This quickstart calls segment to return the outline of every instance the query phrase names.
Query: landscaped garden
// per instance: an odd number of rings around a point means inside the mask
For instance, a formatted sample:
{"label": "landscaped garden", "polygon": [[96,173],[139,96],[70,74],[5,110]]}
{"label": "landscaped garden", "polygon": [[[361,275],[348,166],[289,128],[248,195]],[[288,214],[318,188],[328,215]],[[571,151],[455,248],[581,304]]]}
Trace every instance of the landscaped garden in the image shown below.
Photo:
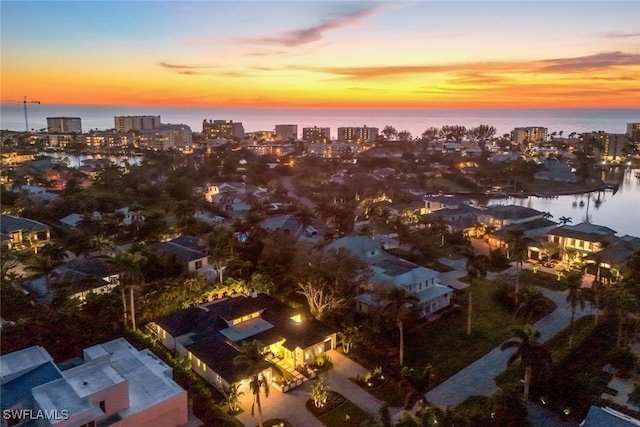
{"label": "landscaped garden", "polygon": [[341,394],[327,389],[320,381],[315,381],[310,394],[311,398],[306,402],[306,408],[327,427],[359,426],[364,422],[371,420],[371,416]]}
{"label": "landscaped garden", "polygon": [[559,280],[557,275],[539,271],[535,273],[530,270],[523,270],[521,273],[520,280],[521,284],[542,287],[552,290],[562,292],[567,289],[565,281]]}
{"label": "landscaped garden", "polygon": [[[467,309],[451,312],[437,322],[428,323],[407,332],[405,346],[412,351],[406,353],[406,366],[422,369],[428,364],[432,366],[434,376],[431,386],[438,384],[509,339],[510,335],[509,328],[523,323],[513,316],[514,310],[499,302],[500,285],[490,280],[476,279],[473,285],[473,301],[472,332],[469,337],[466,332],[467,324]],[[456,295],[455,303],[466,309],[469,292],[469,287]]]}

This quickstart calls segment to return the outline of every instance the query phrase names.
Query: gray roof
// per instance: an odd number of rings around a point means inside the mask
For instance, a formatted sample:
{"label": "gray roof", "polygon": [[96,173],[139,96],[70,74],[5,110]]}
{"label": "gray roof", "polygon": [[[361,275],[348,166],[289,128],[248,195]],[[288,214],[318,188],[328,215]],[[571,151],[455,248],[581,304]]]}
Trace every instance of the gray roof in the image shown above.
{"label": "gray roof", "polygon": [[482,214],[489,215],[495,218],[502,219],[521,219],[543,214],[541,212],[531,208],[514,205],[495,205],[487,208]]}
{"label": "gray roof", "polygon": [[191,249],[172,242],[161,242],[153,245],[153,248],[161,252],[170,256],[175,256],[179,260],[184,262],[188,262],[205,258],[208,256],[202,252]]}
{"label": "gray roof", "polygon": [[548,219],[544,218],[537,218],[530,221],[519,223],[511,224],[491,233],[493,235],[504,239],[508,237],[510,231],[514,230],[520,230],[524,232],[550,227],[557,225],[557,223]]}
{"label": "gray roof", "polygon": [[604,240],[611,241],[615,240],[615,235],[616,231],[604,226],[584,222],[574,225],[565,225],[551,230],[548,234],[556,236],[576,238],[592,242]]}
{"label": "gray roof", "polygon": [[312,221],[309,227],[304,227],[296,217],[291,215],[281,215],[268,218],[262,222],[261,227],[270,230],[284,230],[299,240],[306,241],[315,241],[323,239],[325,231],[325,226],[317,221]]}
{"label": "gray roof", "polygon": [[19,231],[28,231],[37,232],[46,231],[50,229],[50,227],[37,221],[29,219],[6,214],[2,214],[0,222],[0,232],[4,234]]}
{"label": "gray roof", "polygon": [[596,253],[590,254],[584,258],[592,260],[600,257],[603,261],[616,264],[621,264],[627,261],[633,253],[640,250],[640,238],[628,235],[626,235],[615,241],[611,246],[610,246]]}
{"label": "gray roof", "polygon": [[635,427],[640,426],[640,420],[631,417],[616,411],[608,407],[603,408],[596,406],[591,406],[581,426],[586,427]]}

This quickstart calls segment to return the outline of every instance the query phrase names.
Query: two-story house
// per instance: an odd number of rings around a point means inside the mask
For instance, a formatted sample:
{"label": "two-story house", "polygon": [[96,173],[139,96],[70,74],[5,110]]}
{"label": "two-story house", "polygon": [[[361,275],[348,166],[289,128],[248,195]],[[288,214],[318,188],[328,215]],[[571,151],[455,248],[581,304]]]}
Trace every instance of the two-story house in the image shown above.
{"label": "two-story house", "polygon": [[548,241],[557,244],[561,252],[563,261],[580,261],[583,257],[601,250],[603,246],[603,242],[612,243],[617,240],[616,231],[604,226],[584,222],[574,225],[563,225],[548,232]]}
{"label": "two-story house", "polygon": [[428,316],[450,305],[453,289],[440,285],[440,280],[436,271],[418,265],[390,254],[384,250],[382,241],[366,236],[348,236],[332,242],[325,248],[329,250],[347,249],[354,255],[365,261],[369,266],[372,272],[367,286],[355,300],[357,309],[366,313],[370,308],[379,305],[378,295],[391,287],[401,287],[419,298],[422,316]]}
{"label": "two-story house", "polygon": [[0,221],[0,232],[2,235],[3,244],[10,249],[16,250],[31,249],[36,253],[38,248],[50,242],[50,227],[37,221],[29,219],[6,214],[2,214]]}

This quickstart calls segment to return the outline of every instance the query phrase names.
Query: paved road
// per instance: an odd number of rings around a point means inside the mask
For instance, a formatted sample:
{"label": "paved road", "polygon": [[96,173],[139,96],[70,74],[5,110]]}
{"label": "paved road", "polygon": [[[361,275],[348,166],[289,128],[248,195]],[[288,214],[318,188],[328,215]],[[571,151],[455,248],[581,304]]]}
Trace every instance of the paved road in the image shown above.
{"label": "paved road", "polygon": [[299,197],[296,192],[296,189],[292,182],[292,176],[284,176],[281,181],[284,188],[288,191],[288,195],[298,200],[302,205],[306,206],[314,212],[316,207],[315,203],[311,200],[305,197]]}
{"label": "paved road", "polygon": [[[507,361],[513,350],[503,351],[498,347],[485,355],[427,393],[426,398],[429,402],[443,408],[449,407],[454,408],[470,396],[479,395],[484,395],[488,396],[499,390],[493,379],[505,370]],[[544,296],[552,300],[557,306],[556,310],[540,320],[533,325],[541,334],[540,342],[543,343],[564,329],[569,325],[571,314],[566,302],[566,293],[557,292],[543,288],[542,291]],[[584,311],[577,310],[575,319],[591,313],[591,309],[587,307]]]}

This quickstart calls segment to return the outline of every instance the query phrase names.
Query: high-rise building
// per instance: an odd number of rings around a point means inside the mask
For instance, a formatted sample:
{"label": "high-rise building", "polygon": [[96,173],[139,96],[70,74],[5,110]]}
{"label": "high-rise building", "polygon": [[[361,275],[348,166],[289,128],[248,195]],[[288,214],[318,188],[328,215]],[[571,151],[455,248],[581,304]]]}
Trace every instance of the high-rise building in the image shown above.
{"label": "high-rise building", "polygon": [[275,126],[276,140],[284,141],[289,140],[295,140],[298,138],[297,131],[297,125],[289,124],[281,124]]}
{"label": "high-rise building", "polygon": [[547,138],[547,128],[534,126],[535,127],[518,127],[511,131],[511,141],[519,145],[527,143],[544,142]]}
{"label": "high-rise building", "polygon": [[213,139],[224,138],[228,139],[237,138],[241,139],[245,137],[244,127],[241,122],[233,122],[231,119],[228,123],[224,120],[211,120],[207,121],[206,118],[203,122],[203,136],[207,139]]}
{"label": "high-rise building", "polygon": [[370,142],[374,142],[377,138],[379,129],[374,127],[367,127],[366,125],[362,127],[339,127],[337,133],[337,137],[338,141],[345,142],[363,143]]}
{"label": "high-rise building", "polygon": [[75,117],[47,117],[47,127],[48,133],[82,133],[81,118]]}
{"label": "high-rise building", "polygon": [[164,151],[175,148],[184,148],[192,144],[192,133],[189,126],[180,124],[166,124],[154,129],[144,130],[140,132],[138,143],[140,148],[150,149],[156,151]]}
{"label": "high-rise building", "polygon": [[142,131],[141,130],[153,129],[161,125],[161,116],[114,116],[114,127],[116,132]]}
{"label": "high-rise building", "polygon": [[606,133],[601,131],[582,134],[579,138],[583,144],[593,144],[595,155],[601,159],[607,161],[615,161],[622,160],[627,154],[625,149],[630,148],[629,138],[628,138],[627,134],[620,134]]}
{"label": "high-rise building", "polygon": [[627,137],[633,141],[633,142],[640,143],[640,123],[627,123],[626,133]]}
{"label": "high-rise building", "polygon": [[330,141],[330,127],[319,127],[315,126],[313,127],[307,127],[303,128],[302,137],[303,141],[313,143],[326,143]]}

